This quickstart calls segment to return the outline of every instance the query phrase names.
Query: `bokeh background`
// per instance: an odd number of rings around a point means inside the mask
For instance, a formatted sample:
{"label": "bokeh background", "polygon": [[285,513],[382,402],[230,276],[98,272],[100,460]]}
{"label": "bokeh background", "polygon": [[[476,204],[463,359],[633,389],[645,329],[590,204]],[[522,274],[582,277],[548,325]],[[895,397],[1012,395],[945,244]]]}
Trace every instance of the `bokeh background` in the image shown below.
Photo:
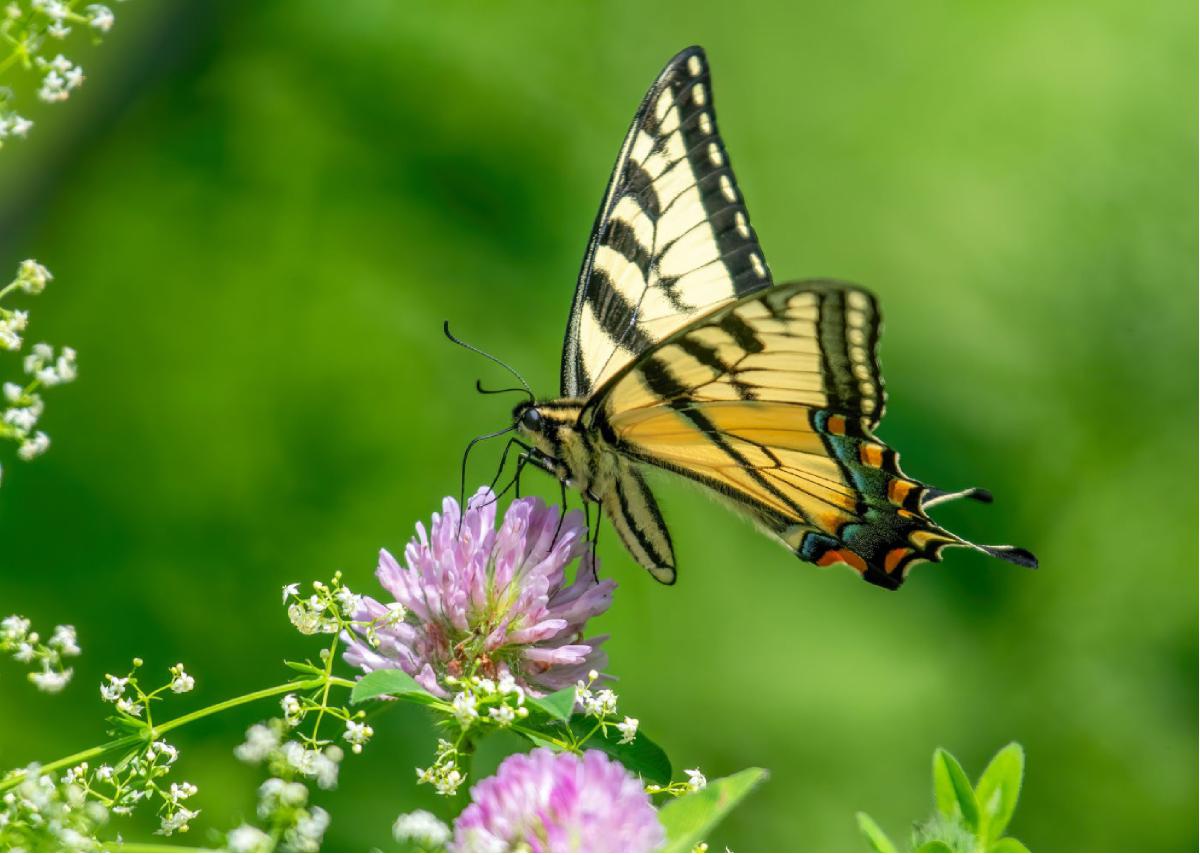
{"label": "bokeh background", "polygon": [[[178,710],[280,681],[282,659],[314,655],[317,645],[293,632],[279,604],[279,586],[344,571],[352,586],[370,591],[377,548],[398,548],[456,484],[460,452],[468,437],[504,425],[510,400],[475,395],[474,379],[503,380],[499,371],[441,338],[441,320],[517,365],[547,395],[556,391],[560,340],[583,247],[619,143],[643,91],[673,52],[693,42],[709,50],[722,129],[775,277],[833,276],[873,287],[888,318],[882,353],[891,400],[882,431],[913,475],[944,487],[989,486],[997,503],[939,508],[939,521],[971,538],[1029,546],[1043,563],[1031,572],[966,553],[918,570],[896,595],[796,561],[698,492],[669,480],[659,484],[682,570],[674,590],[657,586],[605,537],[604,568],[621,582],[612,611],[601,620],[624,707],[680,764],[718,775],[761,764],[773,777],[710,841],[733,850],[862,848],[853,813],[865,808],[897,837],[930,812],[929,754],[943,744],[973,773],[1009,739],[1028,749],[1027,789],[1011,830],[1036,849],[1194,850],[1197,845],[1197,543],[1196,8],[1187,2],[944,3],[647,3],[137,2],[117,6],[118,24],[103,46],[75,49],[89,81],[68,103],[45,109],[21,89],[35,132],[0,152],[0,267],[36,256],[57,278],[33,308],[33,337],[79,348],[80,381],[47,397],[51,453],[28,466],[6,457],[0,500],[0,611],[77,625],[85,651],[66,696],[47,699],[24,687],[19,665],[0,665],[0,768],[99,742],[104,711],[95,685],[139,654],[156,673],[183,660],[199,686]],[[414,784],[413,767],[428,760],[434,733],[420,710],[395,709],[323,803],[333,812],[328,848],[392,848],[388,825],[401,808],[446,808]],[[194,843],[252,816],[257,775],[230,755],[244,728],[275,709],[269,701],[179,733],[180,773],[202,789]],[[472,481],[485,481],[495,460],[481,453]],[[526,484],[556,498],[555,485],[533,476]]]}

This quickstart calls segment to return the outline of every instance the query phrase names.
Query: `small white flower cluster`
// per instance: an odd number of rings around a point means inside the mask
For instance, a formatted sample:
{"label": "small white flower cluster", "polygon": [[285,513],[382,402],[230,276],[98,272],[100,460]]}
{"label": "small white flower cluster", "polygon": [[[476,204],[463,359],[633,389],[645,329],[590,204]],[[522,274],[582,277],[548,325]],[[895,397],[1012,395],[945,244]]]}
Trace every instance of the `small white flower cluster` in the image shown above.
{"label": "small white flower cluster", "polygon": [[322,807],[308,805],[309,791],[304,784],[273,776],[259,787],[257,814],[270,831],[245,823],[226,834],[226,849],[235,852],[272,852],[277,842],[282,842],[284,850],[296,852],[318,852],[330,819],[329,815]]}
{"label": "small white flower cluster", "polygon": [[56,356],[54,348],[44,342],[34,345],[30,354],[24,360],[25,373],[34,377],[42,386],[49,387],[71,382],[77,378],[76,352],[73,348],[63,347]]}
{"label": "small white flower cluster", "polygon": [[707,777],[697,768],[684,770],[684,774],[688,776],[688,780],[683,782],[673,782],[665,786],[653,784],[647,785],[645,789],[649,794],[665,793],[670,795],[677,796],[703,789],[707,786]]}
{"label": "small white flower cluster", "polygon": [[171,691],[176,694],[181,694],[189,692],[193,690],[195,686],[195,681],[193,677],[187,674],[182,663],[180,663],[170,668],[172,679],[170,686]]}
{"label": "small white flower cluster", "polygon": [[320,581],[313,581],[312,586],[314,593],[306,598],[301,596],[299,583],[291,583],[282,588],[283,603],[288,605],[289,620],[303,635],[324,634],[333,634],[347,628],[353,621],[353,617],[363,598],[341,582],[341,574],[339,570],[328,585]]}
{"label": "small white flower cluster", "polygon": [[334,789],[337,784],[340,763],[344,756],[342,749],[335,745],[326,745],[322,748],[307,747],[298,740],[284,740],[286,725],[277,719],[266,723],[255,724],[247,730],[245,741],[234,749],[235,757],[251,765],[265,762],[276,775],[289,777],[299,776],[315,780],[320,789]]}
{"label": "small white flower cluster", "polygon": [[[50,439],[46,432],[34,431],[44,411],[44,403],[38,391],[40,387],[49,387],[71,382],[77,378],[77,356],[74,349],[65,346],[58,352],[48,344],[38,342],[24,358],[24,370],[30,379],[24,383],[4,382],[2,388],[4,401],[0,424],[0,439],[9,439],[19,443],[18,456],[26,462],[44,453],[50,445]],[[0,290],[0,300],[12,292],[22,292],[35,295],[41,293],[53,276],[45,267],[31,258],[19,264],[16,278]],[[0,307],[0,351],[19,351],[24,343],[22,335],[29,323],[28,312]]]}
{"label": "small white flower cluster", "polygon": [[593,685],[599,678],[599,673],[594,670],[589,672],[587,682],[578,681],[575,694],[576,706],[586,715],[596,718],[606,733],[609,726],[615,727],[621,735],[618,744],[630,744],[635,741],[639,725],[638,719],[626,715],[622,721],[609,720],[617,716],[618,697],[611,689],[603,688],[593,691]]}
{"label": "small white flower cluster", "polygon": [[201,811],[189,808],[185,803],[199,792],[196,786],[186,781],[167,784],[163,780],[179,757],[179,752],[174,746],[162,740],[155,740],[150,745],[131,754],[115,765],[103,764],[93,769],[85,762],[72,767],[61,777],[60,784],[64,791],[77,793],[98,814],[128,816],[143,802],[157,801],[160,826],[155,833],[166,836],[189,830],[189,824]]}
{"label": "small white flower cluster", "polygon": [[374,734],[373,728],[359,721],[346,721],[346,729],[343,737],[351,746],[351,751],[356,754],[362,753],[363,746]]}
{"label": "small white flower cluster", "polygon": [[437,745],[437,753],[433,764],[426,769],[416,769],[417,783],[431,783],[439,795],[452,796],[456,794],[458,789],[465,781],[466,777],[458,765],[458,749],[454,744],[444,739],[439,739]]}
{"label": "small white flower cluster", "polygon": [[478,676],[462,679],[447,676],[446,683],[454,688],[462,687],[451,700],[452,713],[464,732],[484,716],[480,711],[486,711],[486,721],[501,727],[509,726],[518,719],[527,717],[530,713],[525,705],[525,692],[511,675],[506,673],[501,675],[498,680]]}
{"label": "small white flower cluster", "polygon": [[[100,4],[92,4],[76,11],[77,0],[9,0],[0,15],[0,43],[7,47],[6,53],[0,53],[0,62],[7,66],[19,62],[18,66],[42,74],[37,96],[47,103],[54,103],[66,100],[72,91],[80,86],[84,79],[82,68],[58,52],[52,59],[42,52],[49,38],[51,43],[67,39],[76,24],[84,27],[96,38],[110,31],[115,22],[115,15],[110,7]],[[0,146],[8,135],[25,137],[33,123],[17,114],[11,106],[12,94],[6,90],[0,98]]]}
{"label": "small white flower cluster", "polygon": [[39,56],[36,61],[37,66],[43,73],[42,83],[37,96],[48,104],[68,100],[71,92],[80,86],[85,79],[82,67],[73,63],[60,53],[49,61]]}
{"label": "small white flower cluster", "polygon": [[352,629],[365,634],[367,642],[373,647],[379,647],[378,629],[404,621],[408,614],[402,605],[394,603],[382,617],[369,621],[355,620],[354,616],[361,607],[363,597],[353,591],[341,581],[343,575],[338,570],[329,584],[318,581],[312,583],[313,594],[307,597],[301,596],[299,583],[291,583],[282,587],[282,601],[288,608],[289,621],[304,635],[331,634]]}
{"label": "small white flower cluster", "polygon": [[21,782],[0,797],[0,851],[99,851],[103,846],[97,835],[109,819],[109,810],[102,801],[89,798],[87,785],[76,776],[80,766],[57,779],[45,773],[35,764],[9,775],[21,775]]}
{"label": "small white flower cluster", "polygon": [[41,691],[52,694],[62,691],[70,681],[74,670],[64,665],[64,658],[78,656],[81,652],[74,627],[69,625],[56,626],[50,639],[43,643],[39,634],[32,629],[31,620],[19,615],[11,615],[0,621],[0,653],[11,654],[15,660],[24,664],[34,663],[39,667],[28,673],[29,680]]}
{"label": "small white flower cluster", "polygon": [[441,850],[449,841],[451,834],[449,827],[430,812],[423,810],[418,810],[408,813],[399,815],[392,827],[393,838],[399,843],[418,846],[427,851]]}
{"label": "small white flower cluster", "polygon": [[99,686],[100,698],[105,702],[114,704],[119,712],[133,718],[140,718],[145,708],[148,704],[160,699],[168,690],[175,694],[182,694],[194,690],[195,679],[186,672],[184,665],[180,663],[169,669],[171,679],[168,683],[148,693],[143,692],[134,674],[143,664],[141,659],[135,658],[130,672],[123,677],[106,674],[106,681]]}

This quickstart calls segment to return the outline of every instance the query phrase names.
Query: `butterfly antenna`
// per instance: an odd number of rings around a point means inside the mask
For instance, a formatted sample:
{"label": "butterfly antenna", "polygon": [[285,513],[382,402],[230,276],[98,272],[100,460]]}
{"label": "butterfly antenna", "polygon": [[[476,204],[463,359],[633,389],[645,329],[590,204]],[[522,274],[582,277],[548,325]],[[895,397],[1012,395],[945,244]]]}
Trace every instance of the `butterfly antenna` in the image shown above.
{"label": "butterfly antenna", "polygon": [[479,393],[488,395],[514,392],[528,395],[531,402],[535,399],[528,389],[513,387],[497,389],[488,389],[483,387],[481,380],[476,379],[476,388]]}
{"label": "butterfly antenna", "polygon": [[448,320],[444,322],[444,333],[450,341],[487,359],[504,368],[517,379],[532,401],[535,397],[530,386],[520,373],[516,369],[487,352],[456,337],[451,331]]}

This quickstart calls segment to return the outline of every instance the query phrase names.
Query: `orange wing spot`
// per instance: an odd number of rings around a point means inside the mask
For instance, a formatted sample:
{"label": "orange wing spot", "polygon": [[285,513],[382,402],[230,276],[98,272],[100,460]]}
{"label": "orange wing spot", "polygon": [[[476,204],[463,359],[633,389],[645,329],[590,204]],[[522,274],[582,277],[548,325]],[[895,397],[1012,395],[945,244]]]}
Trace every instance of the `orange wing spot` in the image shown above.
{"label": "orange wing spot", "polygon": [[889,551],[885,557],[884,564],[884,568],[887,573],[892,573],[906,556],[912,551],[905,547],[898,547]]}
{"label": "orange wing spot", "polygon": [[839,549],[835,550],[828,550],[817,560],[817,566],[823,567],[840,562],[845,563],[861,573],[866,571],[867,567],[865,560],[861,558],[858,554],[848,549]]}
{"label": "orange wing spot", "polygon": [[885,449],[879,445],[871,443],[865,443],[860,446],[860,461],[865,465],[875,468],[881,468],[883,461],[883,453]]}
{"label": "orange wing spot", "polygon": [[839,436],[844,436],[846,431],[846,424],[845,417],[841,416],[830,416],[826,423],[826,428],[829,433]]}
{"label": "orange wing spot", "polygon": [[897,508],[896,511],[897,516],[906,519],[914,519],[912,520],[920,519],[915,513],[903,508]]}
{"label": "orange wing spot", "polygon": [[891,502],[898,506],[902,506],[912,491],[917,485],[912,482],[898,479],[894,479],[889,482],[888,489],[888,497]]}

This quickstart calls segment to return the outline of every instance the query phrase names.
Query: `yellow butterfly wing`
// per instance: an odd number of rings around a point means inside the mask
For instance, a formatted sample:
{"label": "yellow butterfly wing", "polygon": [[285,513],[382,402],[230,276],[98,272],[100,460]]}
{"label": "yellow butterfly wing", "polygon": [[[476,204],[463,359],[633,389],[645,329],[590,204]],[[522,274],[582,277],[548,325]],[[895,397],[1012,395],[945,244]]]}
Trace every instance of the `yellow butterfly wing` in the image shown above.
{"label": "yellow butterfly wing", "polygon": [[899,587],[912,563],[937,560],[946,545],[970,546],[1018,564],[1037,565],[1031,553],[1012,547],[977,546],[937,526],[925,512],[934,503],[957,497],[991,498],[982,490],[948,494],[909,478],[899,469],[898,456],[872,433],[884,409],[884,390],[876,355],[880,323],[875,297],[861,288],[831,282],[809,281],[781,285],[722,307],[672,335],[616,376],[594,397],[585,416],[617,452],[642,463],[681,474],[720,493],[805,560],[822,566],[837,562],[849,564],[868,581],[889,588]]}

